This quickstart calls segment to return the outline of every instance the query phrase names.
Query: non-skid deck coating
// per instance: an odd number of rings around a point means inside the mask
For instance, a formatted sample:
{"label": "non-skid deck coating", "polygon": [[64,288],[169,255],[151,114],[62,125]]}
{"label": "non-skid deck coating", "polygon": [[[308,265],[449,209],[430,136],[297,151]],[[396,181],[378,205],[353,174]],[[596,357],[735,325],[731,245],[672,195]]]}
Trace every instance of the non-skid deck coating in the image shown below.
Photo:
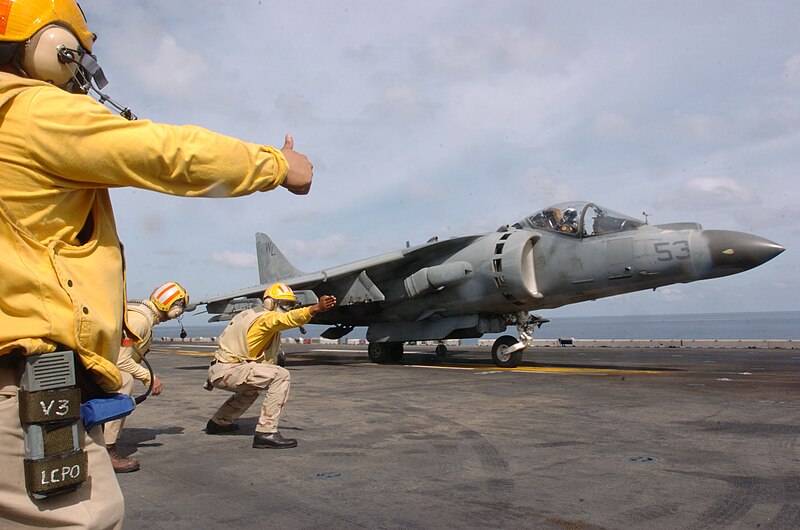
{"label": "non-skid deck coating", "polygon": [[299,438],[299,448],[284,450],[251,449],[257,404],[241,418],[241,432],[213,437],[202,432],[207,419],[230,394],[201,389],[213,345],[155,344],[148,358],[166,387],[163,394],[143,402],[128,420],[117,450],[140,459],[142,470],[118,476],[126,499],[126,528],[569,528],[800,528],[800,352],[780,350],[730,350],[541,348],[527,351],[523,367],[500,371],[491,362],[488,348],[455,347],[456,354],[437,362],[431,348],[407,346],[402,365],[378,365],[368,362],[365,347],[316,345],[287,347],[293,388],[280,426],[283,435]]}

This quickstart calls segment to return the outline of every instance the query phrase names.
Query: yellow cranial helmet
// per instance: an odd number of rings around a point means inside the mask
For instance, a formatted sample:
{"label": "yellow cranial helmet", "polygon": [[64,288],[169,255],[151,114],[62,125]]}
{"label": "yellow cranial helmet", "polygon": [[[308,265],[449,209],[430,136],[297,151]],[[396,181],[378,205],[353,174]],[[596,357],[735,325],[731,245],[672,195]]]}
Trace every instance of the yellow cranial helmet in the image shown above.
{"label": "yellow cranial helmet", "polygon": [[189,296],[186,290],[179,284],[175,282],[167,282],[154,290],[150,296],[150,299],[157,309],[164,312],[169,312],[170,308],[178,302],[184,309],[189,303]]}
{"label": "yellow cranial helmet", "polygon": [[290,311],[300,306],[294,293],[290,287],[284,283],[279,282],[272,285],[265,290],[263,297],[264,305],[267,310]]}
{"label": "yellow cranial helmet", "polygon": [[90,53],[96,37],[88,28],[84,15],[79,5],[73,0],[0,0],[0,42],[22,42],[31,38],[40,30],[49,25],[56,25],[67,29],[75,36],[84,50]]}
{"label": "yellow cranial helmet", "polygon": [[296,302],[296,298],[294,293],[290,287],[284,283],[275,283],[266,289],[262,298],[271,298],[278,301]]}

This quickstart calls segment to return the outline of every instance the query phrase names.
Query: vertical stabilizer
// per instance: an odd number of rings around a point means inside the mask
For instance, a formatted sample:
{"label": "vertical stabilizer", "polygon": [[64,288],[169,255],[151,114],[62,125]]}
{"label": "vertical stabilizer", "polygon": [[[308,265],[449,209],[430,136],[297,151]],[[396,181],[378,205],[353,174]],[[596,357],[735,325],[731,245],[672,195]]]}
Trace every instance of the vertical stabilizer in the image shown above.
{"label": "vertical stabilizer", "polygon": [[277,281],[283,281],[304,275],[304,273],[293,266],[282,253],[271,239],[265,234],[258,232],[256,235],[256,250],[259,274],[259,280],[261,284],[271,283]]}

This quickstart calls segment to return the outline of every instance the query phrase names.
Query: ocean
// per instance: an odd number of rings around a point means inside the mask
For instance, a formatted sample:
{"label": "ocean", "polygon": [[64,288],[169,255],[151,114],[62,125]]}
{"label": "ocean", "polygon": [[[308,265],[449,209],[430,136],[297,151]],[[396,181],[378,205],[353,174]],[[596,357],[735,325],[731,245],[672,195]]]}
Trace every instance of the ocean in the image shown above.
{"label": "ocean", "polygon": [[[726,313],[662,315],[606,316],[580,317],[555,317],[536,331],[534,338],[541,339],[570,338],[593,339],[800,339],[800,311],[780,312]],[[217,337],[225,326],[224,322],[196,325],[187,325],[186,330],[190,337]],[[172,321],[158,326],[154,333],[154,337],[178,337],[181,329],[176,322]],[[325,330],[326,326],[308,326],[308,337],[317,337]],[[357,328],[345,338],[361,338],[365,336],[366,328]],[[289,330],[284,336],[301,336],[298,330]],[[509,327],[506,334],[516,335],[515,327]],[[483,338],[493,338],[501,334],[487,334]]]}

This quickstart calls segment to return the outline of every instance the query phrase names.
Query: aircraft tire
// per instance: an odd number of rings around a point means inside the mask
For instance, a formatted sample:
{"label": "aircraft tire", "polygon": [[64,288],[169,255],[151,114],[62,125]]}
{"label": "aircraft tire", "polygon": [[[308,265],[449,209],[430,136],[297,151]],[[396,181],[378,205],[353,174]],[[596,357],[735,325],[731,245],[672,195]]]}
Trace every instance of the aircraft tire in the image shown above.
{"label": "aircraft tire", "polygon": [[437,359],[443,359],[446,357],[448,349],[446,348],[448,347],[443,344],[439,344],[438,346],[437,344],[435,351]]}
{"label": "aircraft tire", "polygon": [[394,343],[391,343],[389,358],[391,363],[397,363],[401,362],[403,356],[404,350],[404,346],[402,342],[398,342]]}
{"label": "aircraft tire", "polygon": [[396,363],[402,359],[403,351],[403,342],[370,342],[368,345],[368,355],[371,361],[379,364]]}
{"label": "aircraft tire", "polygon": [[498,338],[494,343],[492,349],[492,359],[496,366],[504,368],[512,368],[518,366],[522,359],[522,350],[516,351],[511,353],[507,353],[506,350],[511,346],[519,342],[517,339],[510,335],[506,335]]}

